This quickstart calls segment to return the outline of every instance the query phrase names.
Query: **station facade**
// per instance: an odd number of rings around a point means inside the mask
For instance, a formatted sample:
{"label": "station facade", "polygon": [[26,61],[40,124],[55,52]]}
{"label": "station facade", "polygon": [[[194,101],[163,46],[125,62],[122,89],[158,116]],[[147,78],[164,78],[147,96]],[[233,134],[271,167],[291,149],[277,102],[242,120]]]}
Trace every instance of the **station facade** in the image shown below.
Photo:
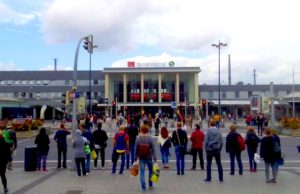
{"label": "station facade", "polygon": [[200,67],[165,67],[164,65],[154,64],[140,64],[138,65],[131,66],[124,68],[104,68],[103,72],[105,81],[105,97],[108,101],[109,104],[115,103],[115,108],[108,106],[106,108],[106,113],[118,111],[128,115],[139,113],[151,114],[153,117],[156,113],[167,114],[172,117],[174,113],[179,111],[182,113],[199,115],[199,97],[198,76],[200,72]]}

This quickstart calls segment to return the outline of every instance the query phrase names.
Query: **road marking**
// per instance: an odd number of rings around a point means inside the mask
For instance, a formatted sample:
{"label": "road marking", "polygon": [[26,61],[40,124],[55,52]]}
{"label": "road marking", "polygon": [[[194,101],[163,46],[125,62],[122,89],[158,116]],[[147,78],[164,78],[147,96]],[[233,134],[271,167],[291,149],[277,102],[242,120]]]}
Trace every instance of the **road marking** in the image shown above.
{"label": "road marking", "polygon": [[[286,160],[283,162],[288,163],[300,163],[300,160],[290,160],[286,161]],[[47,160],[47,163],[55,163],[58,161],[56,160]],[[228,160],[221,160],[222,163],[230,163],[230,161]],[[24,161],[13,161],[13,163],[24,163]],[[185,162],[190,163],[192,163],[192,160],[185,160]],[[174,163],[177,161],[175,160],[169,160],[169,162]],[[241,161],[244,163],[248,163],[250,161],[246,160]],[[111,162],[111,160],[105,160],[105,162]],[[71,160],[67,160],[67,162],[71,162]],[[160,162],[163,160],[158,160],[156,161]],[[206,160],[203,161],[206,162]]]}

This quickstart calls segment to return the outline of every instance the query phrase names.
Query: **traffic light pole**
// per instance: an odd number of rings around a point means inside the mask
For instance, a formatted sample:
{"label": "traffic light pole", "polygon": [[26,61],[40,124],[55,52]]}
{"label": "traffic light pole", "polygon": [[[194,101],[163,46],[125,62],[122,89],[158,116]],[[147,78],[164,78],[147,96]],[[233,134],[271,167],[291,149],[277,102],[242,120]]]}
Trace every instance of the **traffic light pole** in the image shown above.
{"label": "traffic light pole", "polygon": [[89,53],[89,114],[92,114],[91,99],[91,95],[92,97],[91,92],[91,53]]}

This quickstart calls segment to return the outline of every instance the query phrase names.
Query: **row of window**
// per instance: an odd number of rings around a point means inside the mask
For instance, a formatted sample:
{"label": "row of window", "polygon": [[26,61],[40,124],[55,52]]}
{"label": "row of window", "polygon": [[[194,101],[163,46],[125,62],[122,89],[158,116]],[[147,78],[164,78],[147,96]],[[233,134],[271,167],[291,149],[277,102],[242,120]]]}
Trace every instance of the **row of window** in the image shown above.
{"label": "row of window", "polygon": [[[62,97],[62,93],[60,92],[46,92],[48,93],[42,92],[15,92],[13,93],[0,93],[0,97],[6,97],[23,98],[29,99],[34,98],[50,98],[48,99],[55,98],[60,98]],[[97,99],[100,95],[101,97],[101,92],[92,92],[92,98]],[[87,97],[89,94],[89,92],[79,92],[80,96],[85,97]]]}
{"label": "row of window", "polygon": [[[73,81],[71,80],[0,80],[0,85],[48,85],[59,86],[72,85]],[[78,80],[77,83],[80,86],[86,86],[90,84],[89,80]],[[91,80],[91,85],[104,85],[104,80]]]}
{"label": "row of window", "polygon": [[[213,91],[209,91],[208,94],[209,99],[213,99],[214,97],[214,93]],[[221,98],[227,98],[227,92],[223,91],[221,91]],[[234,97],[236,98],[240,98],[240,92],[242,91],[235,91]],[[249,94],[247,94],[248,98],[249,98],[254,95],[253,92],[254,91],[250,91],[246,92]],[[277,91],[275,91],[274,94],[275,97],[278,97],[279,96],[279,92]],[[281,93],[289,94],[288,90],[286,93],[284,92]]]}

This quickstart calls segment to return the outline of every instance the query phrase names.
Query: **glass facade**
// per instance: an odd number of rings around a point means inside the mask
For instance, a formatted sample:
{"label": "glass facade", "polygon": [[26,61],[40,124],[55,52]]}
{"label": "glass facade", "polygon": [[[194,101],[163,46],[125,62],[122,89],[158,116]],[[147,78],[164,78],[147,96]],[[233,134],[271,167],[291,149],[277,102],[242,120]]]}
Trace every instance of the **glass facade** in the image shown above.
{"label": "glass facade", "polygon": [[168,102],[175,101],[175,89],[176,79],[176,75],[175,73],[171,73],[169,74],[162,74],[161,77],[161,101],[164,102]]}
{"label": "glass facade", "polygon": [[129,74],[131,75],[127,76],[127,102],[140,102],[141,100],[141,75],[135,74]]}

